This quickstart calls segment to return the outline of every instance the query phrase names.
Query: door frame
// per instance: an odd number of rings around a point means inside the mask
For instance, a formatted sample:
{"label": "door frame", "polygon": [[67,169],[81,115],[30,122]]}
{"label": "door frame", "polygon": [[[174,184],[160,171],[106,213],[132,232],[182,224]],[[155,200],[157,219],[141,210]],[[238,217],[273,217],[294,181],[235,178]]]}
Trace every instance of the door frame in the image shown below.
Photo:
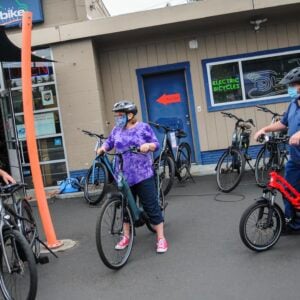
{"label": "door frame", "polygon": [[136,73],[138,82],[138,87],[140,98],[140,102],[142,113],[142,120],[146,123],[149,119],[149,117],[144,89],[143,78],[146,75],[153,75],[162,73],[166,73],[172,71],[184,71],[186,84],[186,89],[188,100],[188,109],[190,114],[192,138],[194,146],[195,159],[196,163],[202,164],[201,150],[200,145],[199,137],[199,133],[196,120],[196,115],[194,98],[190,70],[190,62],[179,62],[181,63],[170,64],[151,67],[143,68],[136,69]]}

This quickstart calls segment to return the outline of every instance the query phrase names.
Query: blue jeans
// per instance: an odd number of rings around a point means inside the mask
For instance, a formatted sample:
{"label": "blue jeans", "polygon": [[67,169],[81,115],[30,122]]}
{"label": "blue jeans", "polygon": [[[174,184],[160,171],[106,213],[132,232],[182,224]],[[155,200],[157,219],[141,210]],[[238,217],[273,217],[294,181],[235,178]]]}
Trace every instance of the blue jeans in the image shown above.
{"label": "blue jeans", "polygon": [[[286,164],[285,169],[285,178],[299,193],[300,191],[300,164],[298,164],[294,162],[289,160]],[[285,212],[285,217],[287,218],[291,218],[292,220],[290,224],[289,222],[289,226],[293,229],[298,230],[300,230],[300,220],[295,213],[295,211],[292,205],[285,199],[282,200],[284,200]]]}
{"label": "blue jeans", "polygon": [[150,219],[150,223],[153,225],[157,225],[163,222],[164,221],[160,207],[158,201],[157,189],[156,188],[155,180],[154,176],[152,177],[144,180],[130,187],[133,194],[135,198],[138,196],[140,200],[144,210]]}

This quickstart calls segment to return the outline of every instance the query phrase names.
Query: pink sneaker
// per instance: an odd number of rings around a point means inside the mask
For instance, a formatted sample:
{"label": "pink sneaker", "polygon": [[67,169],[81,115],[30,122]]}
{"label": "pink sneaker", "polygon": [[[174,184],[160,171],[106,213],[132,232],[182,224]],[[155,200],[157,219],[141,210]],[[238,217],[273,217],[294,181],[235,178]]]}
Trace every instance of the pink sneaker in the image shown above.
{"label": "pink sneaker", "polygon": [[165,238],[160,238],[162,239],[159,239],[157,243],[157,247],[156,252],[159,253],[163,253],[167,252],[168,248],[168,244]]}
{"label": "pink sneaker", "polygon": [[123,235],[122,239],[119,241],[115,247],[116,250],[122,250],[124,249],[129,245],[130,239],[128,236]]}

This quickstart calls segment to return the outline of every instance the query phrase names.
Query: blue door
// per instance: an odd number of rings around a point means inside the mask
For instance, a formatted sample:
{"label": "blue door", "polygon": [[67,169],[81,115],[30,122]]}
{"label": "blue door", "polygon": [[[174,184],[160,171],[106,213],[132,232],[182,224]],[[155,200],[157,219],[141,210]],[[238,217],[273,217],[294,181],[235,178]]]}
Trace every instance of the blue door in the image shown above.
{"label": "blue door", "polygon": [[[186,85],[185,70],[175,70],[177,71],[172,71],[154,74],[144,75],[143,78],[143,84],[149,120],[158,123],[163,124],[172,128],[176,128],[184,130],[187,134],[186,138],[181,139],[181,141],[186,141],[191,146],[192,152],[192,159],[194,162],[194,149],[191,126],[191,123]],[[155,129],[158,138],[161,144],[163,138],[163,134]]]}

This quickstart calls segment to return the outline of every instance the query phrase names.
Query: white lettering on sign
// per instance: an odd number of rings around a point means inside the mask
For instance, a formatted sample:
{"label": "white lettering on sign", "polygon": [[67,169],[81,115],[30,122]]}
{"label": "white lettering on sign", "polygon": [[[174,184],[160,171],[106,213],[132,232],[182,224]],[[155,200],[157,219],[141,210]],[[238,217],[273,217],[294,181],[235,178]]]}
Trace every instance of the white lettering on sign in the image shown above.
{"label": "white lettering on sign", "polygon": [[23,9],[17,10],[9,9],[6,11],[0,11],[0,21],[6,21],[10,19],[19,19],[19,17],[23,17],[22,16],[25,11]]}

